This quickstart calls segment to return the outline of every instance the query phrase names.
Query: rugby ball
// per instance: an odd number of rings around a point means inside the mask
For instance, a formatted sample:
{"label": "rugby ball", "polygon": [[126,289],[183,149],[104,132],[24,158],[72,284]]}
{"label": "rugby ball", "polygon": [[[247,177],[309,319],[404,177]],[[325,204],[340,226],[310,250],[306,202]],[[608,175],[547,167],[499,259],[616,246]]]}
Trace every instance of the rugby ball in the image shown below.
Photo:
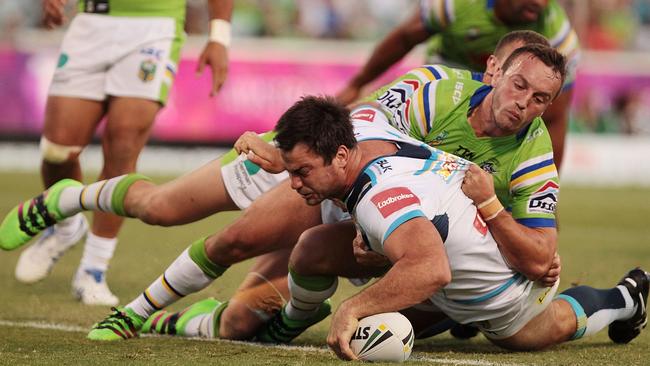
{"label": "rugby ball", "polygon": [[385,313],[377,314],[360,319],[358,327],[351,339],[350,344],[352,350],[361,360],[370,361],[402,362],[408,359],[411,353],[414,341],[414,332],[410,321],[402,314],[395,312]]}

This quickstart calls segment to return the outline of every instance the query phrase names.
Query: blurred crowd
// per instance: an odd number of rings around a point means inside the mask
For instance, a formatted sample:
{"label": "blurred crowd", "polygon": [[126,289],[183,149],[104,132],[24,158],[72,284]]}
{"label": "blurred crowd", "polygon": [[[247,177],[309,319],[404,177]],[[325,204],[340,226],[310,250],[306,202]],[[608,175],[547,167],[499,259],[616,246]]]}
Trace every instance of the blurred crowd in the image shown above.
{"label": "blurred crowd", "polygon": [[[232,24],[235,37],[263,37],[340,39],[376,41],[411,14],[419,1],[413,0],[236,0]],[[596,1],[574,0],[559,0],[567,11],[578,34],[582,48],[586,50],[603,51],[650,52],[650,0],[602,0]],[[650,134],[650,123],[644,120],[650,101],[650,79],[640,87],[622,91],[606,98],[596,92],[592,93],[577,101],[573,111],[572,130],[605,133]],[[41,25],[41,0],[1,0],[0,5],[0,44],[11,44],[18,33],[25,29],[38,29]],[[206,0],[188,0],[186,30],[188,34],[208,34],[208,21]],[[70,0],[68,5],[70,18],[74,13],[76,1]]]}

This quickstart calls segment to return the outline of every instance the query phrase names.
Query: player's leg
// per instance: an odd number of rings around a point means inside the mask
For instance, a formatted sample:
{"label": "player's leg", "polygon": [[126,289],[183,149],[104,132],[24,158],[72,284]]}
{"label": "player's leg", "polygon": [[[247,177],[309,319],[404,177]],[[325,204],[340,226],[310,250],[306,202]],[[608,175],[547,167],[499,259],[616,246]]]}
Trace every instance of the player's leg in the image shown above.
{"label": "player's leg", "polygon": [[[58,180],[65,178],[81,179],[81,170],[78,157],[82,150],[91,141],[94,130],[104,114],[104,102],[63,96],[49,96],[46,107],[44,128],[41,144],[42,161],[41,166],[41,175],[44,185],[48,187]],[[79,214],[61,221],[42,235],[38,241],[21,253],[15,271],[16,278],[22,282],[31,283],[44,279],[50,272],[57,260],[78,241],[87,232],[87,224],[83,215]],[[43,226],[36,224],[35,226],[24,220],[16,220],[24,231],[2,232],[2,241],[11,246],[19,245],[23,238],[29,238],[37,233]],[[26,215],[30,212],[38,212],[38,204],[23,206]],[[43,199],[40,213],[48,210]]]}
{"label": "player's leg", "polygon": [[616,343],[627,343],[639,335],[647,321],[647,300],[650,280],[647,273],[640,269],[634,269],[627,274],[615,288],[601,290],[585,286],[580,286],[568,289],[559,295],[545,310],[530,321],[517,333],[511,337],[499,340],[491,340],[496,344],[506,348],[517,350],[536,350],[573,339],[577,339],[594,334],[609,325],[609,337]]}
{"label": "player's leg", "polygon": [[155,313],[149,317],[142,328],[142,332],[147,332],[195,337],[247,340],[254,336],[258,328],[279,311],[289,297],[289,292],[287,282],[287,268],[290,249],[285,249],[263,255],[257,258],[255,263],[233,297],[228,301],[223,303],[213,299],[202,300],[179,312],[168,312],[164,310]]}
{"label": "player's leg", "polygon": [[[102,137],[102,148],[104,159],[104,164],[99,179],[106,179],[134,172],[136,167],[137,159],[147,140],[156,115],[162,106],[156,101],[140,98],[110,97],[108,104],[107,122]],[[123,222],[123,218],[109,213],[95,211],[91,230],[87,236],[81,261],[73,280],[72,286],[74,295],[85,304],[94,305],[117,305],[119,300],[111,293],[106,282],[105,274],[117,244],[117,234]]]}
{"label": "player's leg", "polygon": [[312,325],[320,321],[330,314],[330,306],[328,299],[336,290],[338,283],[337,276],[353,278],[374,276],[384,272],[386,268],[371,268],[359,265],[354,256],[351,243],[356,234],[356,230],[351,220],[337,223],[320,225],[305,232],[292,252],[289,264],[289,287],[291,295],[291,299],[276,316],[266,323],[256,337],[262,342],[287,343],[299,335]]}

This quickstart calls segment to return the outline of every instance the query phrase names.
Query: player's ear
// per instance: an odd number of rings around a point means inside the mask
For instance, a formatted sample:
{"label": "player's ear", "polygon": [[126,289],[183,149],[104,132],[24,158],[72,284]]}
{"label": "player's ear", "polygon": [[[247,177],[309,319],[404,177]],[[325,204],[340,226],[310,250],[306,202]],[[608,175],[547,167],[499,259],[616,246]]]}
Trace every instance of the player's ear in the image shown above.
{"label": "player's ear", "polygon": [[340,145],[337,150],[337,152],[333,160],[339,164],[339,166],[345,166],[347,163],[349,156],[350,151],[349,150],[345,145]]}

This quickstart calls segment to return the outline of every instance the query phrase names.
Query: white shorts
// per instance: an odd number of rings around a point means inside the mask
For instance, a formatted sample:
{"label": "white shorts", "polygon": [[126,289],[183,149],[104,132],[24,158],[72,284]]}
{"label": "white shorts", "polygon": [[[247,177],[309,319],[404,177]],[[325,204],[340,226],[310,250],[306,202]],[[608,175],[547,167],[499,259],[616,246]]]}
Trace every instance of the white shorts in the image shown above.
{"label": "white shorts", "polygon": [[[250,206],[252,202],[264,193],[270,190],[289,177],[286,171],[276,174],[269,173],[262,169],[257,165],[249,161],[244,154],[238,155],[234,149],[231,150],[220,159],[222,176],[227,191],[231,198],[238,207],[243,210]],[[260,135],[260,137],[266,141],[271,142],[275,134],[274,130]]]}
{"label": "white shorts", "polygon": [[122,17],[81,13],[74,18],[63,40],[58,62],[49,91],[49,95],[72,97],[101,101],[106,99],[108,95],[124,97],[137,97],[165,103],[176,73],[182,43],[184,39],[183,31],[177,29],[175,20],[170,17]]}
{"label": "white shorts", "polygon": [[513,284],[499,295],[484,301],[473,304],[463,304],[447,299],[440,291],[430,299],[434,306],[455,321],[464,324],[472,324],[480,329],[486,337],[494,339],[504,339],[514,335],[518,332],[530,321],[544,310],[555,297],[560,281],[557,281],[553,287],[544,287],[523,278]]}

